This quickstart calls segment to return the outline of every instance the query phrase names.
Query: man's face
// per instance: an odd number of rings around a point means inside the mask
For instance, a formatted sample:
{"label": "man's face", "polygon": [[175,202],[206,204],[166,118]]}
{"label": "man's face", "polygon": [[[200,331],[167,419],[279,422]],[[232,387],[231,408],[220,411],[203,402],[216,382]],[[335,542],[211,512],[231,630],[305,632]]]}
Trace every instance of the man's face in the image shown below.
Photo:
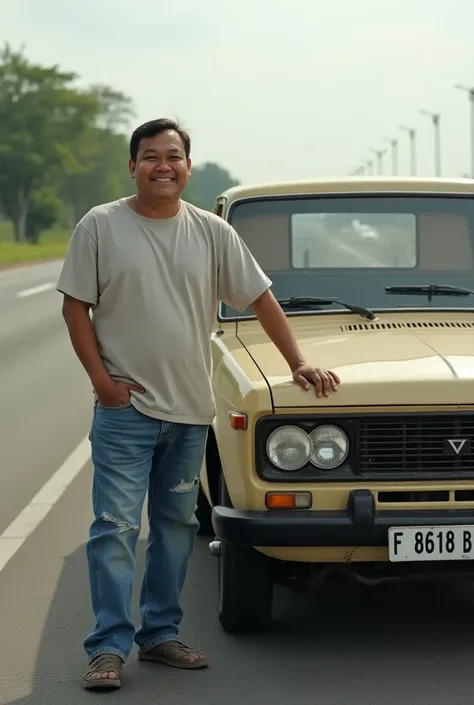
{"label": "man's face", "polygon": [[178,133],[172,130],[160,133],[154,137],[142,139],[140,143],[136,163],[130,160],[129,164],[130,172],[136,181],[137,193],[143,197],[149,202],[162,200],[169,201],[177,200],[188,182],[191,168],[191,161],[186,156],[184,145]]}

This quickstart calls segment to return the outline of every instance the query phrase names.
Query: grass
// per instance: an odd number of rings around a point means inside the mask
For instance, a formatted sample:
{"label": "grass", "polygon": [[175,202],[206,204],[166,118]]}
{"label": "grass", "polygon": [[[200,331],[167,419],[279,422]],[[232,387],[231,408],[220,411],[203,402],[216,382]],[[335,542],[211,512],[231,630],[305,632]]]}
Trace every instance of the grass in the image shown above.
{"label": "grass", "polygon": [[0,269],[23,264],[59,259],[65,255],[71,233],[67,230],[58,228],[43,233],[39,244],[35,245],[14,242],[12,225],[10,223],[0,222]]}

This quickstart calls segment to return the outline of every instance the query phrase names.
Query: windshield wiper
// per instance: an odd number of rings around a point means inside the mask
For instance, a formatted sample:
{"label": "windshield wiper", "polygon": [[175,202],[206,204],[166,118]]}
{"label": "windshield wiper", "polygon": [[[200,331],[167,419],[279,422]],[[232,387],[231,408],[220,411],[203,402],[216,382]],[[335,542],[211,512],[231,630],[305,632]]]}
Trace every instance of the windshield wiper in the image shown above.
{"label": "windshield wiper", "polygon": [[337,298],[313,297],[301,297],[303,296],[284,299],[278,299],[279,304],[284,308],[307,308],[324,306],[334,304],[338,304],[359,315],[370,320],[374,320],[376,318],[376,314],[369,309],[341,301]]}
{"label": "windshield wiper", "polygon": [[474,295],[474,290],[455,286],[439,284],[408,284],[404,285],[384,287],[387,294],[404,294],[409,295],[424,294],[428,294],[428,300],[431,301],[433,296],[465,296]]}

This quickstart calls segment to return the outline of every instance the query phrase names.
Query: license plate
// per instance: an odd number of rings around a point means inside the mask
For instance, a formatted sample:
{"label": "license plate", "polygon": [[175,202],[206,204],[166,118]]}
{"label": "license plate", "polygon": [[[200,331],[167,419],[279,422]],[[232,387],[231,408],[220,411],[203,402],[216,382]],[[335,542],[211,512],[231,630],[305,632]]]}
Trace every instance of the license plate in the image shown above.
{"label": "license plate", "polygon": [[389,543],[389,561],[394,562],[435,561],[460,560],[474,560],[474,525],[458,525],[456,526],[396,527],[390,528],[388,533]]}

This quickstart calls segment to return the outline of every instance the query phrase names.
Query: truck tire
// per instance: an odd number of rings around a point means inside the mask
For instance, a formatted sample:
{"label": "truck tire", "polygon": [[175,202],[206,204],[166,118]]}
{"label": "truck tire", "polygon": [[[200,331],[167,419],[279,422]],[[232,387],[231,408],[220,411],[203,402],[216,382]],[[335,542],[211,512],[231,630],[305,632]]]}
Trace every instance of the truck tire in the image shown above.
{"label": "truck tire", "polygon": [[[270,626],[272,619],[273,597],[273,565],[271,559],[249,546],[239,546],[221,542],[221,554],[219,558],[218,577],[219,605],[219,621],[224,630],[228,633],[246,633],[263,631]],[[220,491],[220,503],[224,506],[232,506],[221,474]]]}
{"label": "truck tire", "polygon": [[198,535],[205,536],[205,537],[214,536],[214,532],[212,524],[212,510],[206,496],[200,486],[199,490],[195,515],[200,525],[198,532]]}

